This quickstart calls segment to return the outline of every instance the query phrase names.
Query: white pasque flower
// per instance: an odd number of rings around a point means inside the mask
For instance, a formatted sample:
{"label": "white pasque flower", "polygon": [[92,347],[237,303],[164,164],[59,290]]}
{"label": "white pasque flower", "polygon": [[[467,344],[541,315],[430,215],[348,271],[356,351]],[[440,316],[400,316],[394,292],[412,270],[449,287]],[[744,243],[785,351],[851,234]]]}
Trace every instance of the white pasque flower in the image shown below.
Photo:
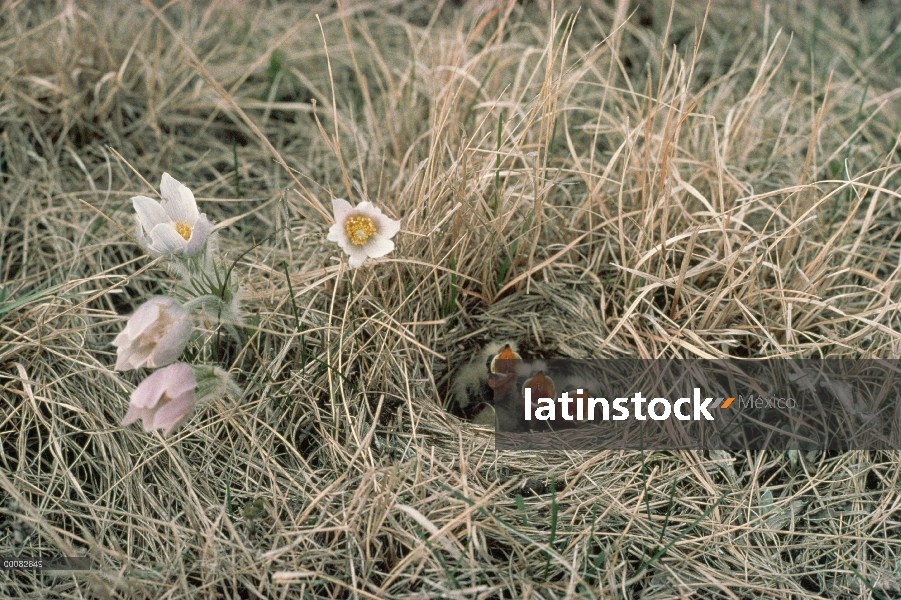
{"label": "white pasque flower", "polygon": [[164,436],[168,435],[171,431],[185,422],[192,415],[195,405],[195,392],[197,385],[195,374],[191,367],[183,363],[177,363],[156,371],[141,382],[131,395],[129,410],[121,422],[124,427],[140,419],[146,432],[162,428]]}
{"label": "white pasque flower", "polygon": [[170,256],[174,254],[193,255],[202,249],[211,229],[211,224],[205,214],[199,214],[194,195],[187,187],[171,177],[168,173],[163,173],[161,187],[162,203],[144,196],[138,196],[131,198],[137,215],[138,225],[137,236],[139,243],[154,256]]}
{"label": "white pasque flower", "polygon": [[113,341],[113,345],[117,347],[117,357],[116,370],[121,371],[140,368],[145,366],[153,368],[169,365],[177,360],[183,352],[192,332],[192,323],[189,313],[173,299],[165,296],[156,296],[143,303],[129,319],[124,329]]}
{"label": "white pasque flower", "polygon": [[349,256],[349,267],[354,268],[360,267],[367,257],[378,258],[390,253],[396,247],[391,238],[399,231],[400,221],[389,218],[370,202],[365,201],[353,208],[345,199],[333,199],[335,223],[330,227],[327,239],[337,243]]}

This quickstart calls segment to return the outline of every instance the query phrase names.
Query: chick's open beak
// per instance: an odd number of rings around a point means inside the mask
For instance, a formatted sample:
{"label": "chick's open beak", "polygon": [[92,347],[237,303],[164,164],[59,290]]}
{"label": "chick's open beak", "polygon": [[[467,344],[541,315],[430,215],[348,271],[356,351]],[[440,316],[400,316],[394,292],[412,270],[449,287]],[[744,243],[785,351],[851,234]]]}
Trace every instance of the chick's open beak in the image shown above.
{"label": "chick's open beak", "polygon": [[518,361],[521,361],[521,356],[507,343],[500,352],[492,358],[490,365],[490,372],[494,374],[498,373],[511,374],[515,372]]}

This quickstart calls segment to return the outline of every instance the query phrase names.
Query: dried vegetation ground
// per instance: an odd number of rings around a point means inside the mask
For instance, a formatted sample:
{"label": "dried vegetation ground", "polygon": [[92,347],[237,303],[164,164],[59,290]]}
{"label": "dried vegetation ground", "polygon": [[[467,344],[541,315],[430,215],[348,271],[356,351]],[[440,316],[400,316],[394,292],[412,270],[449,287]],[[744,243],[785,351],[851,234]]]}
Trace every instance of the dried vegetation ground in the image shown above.
{"label": "dried vegetation ground", "polygon": [[[453,371],[490,339],[512,338],[532,357],[900,357],[901,205],[897,145],[901,120],[901,11],[894,0],[755,2],[703,2],[647,3],[469,3],[375,0],[368,2],[175,4],[156,15],[148,2],[4,2],[0,20],[0,554],[89,554],[96,569],[86,573],[0,572],[0,596],[76,598],[565,598],[889,598],[901,595],[901,466],[897,452],[856,452],[791,459],[786,453],[628,452],[524,455],[494,452],[491,432],[457,417],[446,396]],[[188,184],[221,230],[221,246],[243,281],[246,344],[207,332],[188,352],[226,364],[246,393],[207,406],[168,440],[118,425],[139,375],[115,373],[112,340],[128,314],[171,277],[133,242],[131,195],[153,193],[164,170]],[[319,212],[334,197],[369,198],[403,223],[395,252],[379,263],[348,272]]]}

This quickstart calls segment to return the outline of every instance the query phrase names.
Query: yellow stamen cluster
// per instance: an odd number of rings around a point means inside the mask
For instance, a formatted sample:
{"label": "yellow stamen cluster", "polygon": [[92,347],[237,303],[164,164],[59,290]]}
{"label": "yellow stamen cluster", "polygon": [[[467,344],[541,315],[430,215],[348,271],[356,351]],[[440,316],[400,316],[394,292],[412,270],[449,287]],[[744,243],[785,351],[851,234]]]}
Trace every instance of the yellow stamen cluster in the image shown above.
{"label": "yellow stamen cluster", "polygon": [[187,241],[190,239],[192,231],[192,227],[184,221],[174,223],[174,227],[179,234]]}
{"label": "yellow stamen cluster", "polygon": [[373,220],[368,217],[356,215],[348,218],[345,224],[345,229],[352,244],[357,245],[364,245],[370,237],[376,234],[376,229]]}

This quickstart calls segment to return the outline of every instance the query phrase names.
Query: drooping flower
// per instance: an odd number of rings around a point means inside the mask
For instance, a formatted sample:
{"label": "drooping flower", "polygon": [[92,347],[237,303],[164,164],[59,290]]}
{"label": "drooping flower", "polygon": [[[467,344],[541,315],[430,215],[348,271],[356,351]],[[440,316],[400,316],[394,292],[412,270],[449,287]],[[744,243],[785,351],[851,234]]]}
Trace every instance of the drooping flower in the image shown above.
{"label": "drooping flower", "polygon": [[400,221],[389,218],[370,202],[365,201],[353,207],[345,199],[333,199],[335,223],[330,227],[327,239],[337,243],[349,256],[349,267],[359,268],[368,257],[375,258],[381,257],[391,252],[395,246],[391,238],[399,231]]}
{"label": "drooping flower", "polygon": [[176,363],[162,369],[157,370],[141,382],[131,395],[129,410],[121,422],[124,427],[140,419],[146,432],[162,428],[164,437],[188,420],[194,410],[197,382],[192,368],[184,363]]}
{"label": "drooping flower", "polygon": [[143,303],[129,319],[124,329],[113,341],[113,345],[117,347],[117,361],[115,370],[122,371],[144,367],[155,368],[165,366],[174,362],[180,357],[188,342],[192,331],[192,324],[189,313],[172,298],[164,296],[156,296]]}
{"label": "drooping flower", "polygon": [[163,173],[161,187],[162,203],[144,196],[137,196],[132,198],[138,221],[137,237],[140,244],[154,256],[170,256],[178,254],[189,256],[202,250],[211,229],[211,224],[205,214],[199,214],[194,195],[187,187],[171,177],[168,173]]}

